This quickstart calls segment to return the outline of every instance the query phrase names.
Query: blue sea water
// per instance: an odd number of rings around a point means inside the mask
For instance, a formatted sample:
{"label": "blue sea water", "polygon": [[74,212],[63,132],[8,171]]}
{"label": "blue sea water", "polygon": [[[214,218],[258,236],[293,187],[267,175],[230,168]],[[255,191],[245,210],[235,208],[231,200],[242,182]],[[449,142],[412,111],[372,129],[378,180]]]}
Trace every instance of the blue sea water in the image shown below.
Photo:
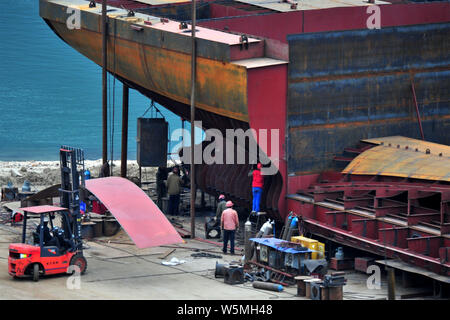
{"label": "blue sea water", "polygon": [[[0,160],[57,160],[59,156],[59,146],[63,144],[83,148],[87,159],[100,159],[102,151],[102,103],[101,96],[102,88],[100,67],[79,53],[57,37],[39,16],[39,0],[0,0]],[[150,104],[150,100],[134,90],[130,90],[128,159],[136,159],[136,127],[137,117],[142,116]],[[120,159],[120,151],[122,84],[116,80],[115,92],[114,159]],[[180,118],[163,107],[157,106],[169,123],[169,129],[172,131],[182,126]],[[113,78],[109,77],[110,89],[109,98],[112,108],[112,90]],[[108,159],[112,146],[108,146]]]}

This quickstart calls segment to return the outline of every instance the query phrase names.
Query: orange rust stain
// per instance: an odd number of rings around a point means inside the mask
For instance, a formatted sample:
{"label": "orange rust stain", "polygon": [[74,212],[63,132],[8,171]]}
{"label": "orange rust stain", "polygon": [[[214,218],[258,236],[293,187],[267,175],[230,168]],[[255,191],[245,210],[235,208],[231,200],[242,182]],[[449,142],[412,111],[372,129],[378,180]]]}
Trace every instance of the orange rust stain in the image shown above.
{"label": "orange rust stain", "polygon": [[[344,122],[329,124],[325,124],[307,125],[303,126],[301,125],[288,128],[290,133],[295,132],[299,130],[307,130],[315,128],[320,129],[344,128],[347,127],[364,126],[369,122],[373,124],[380,123],[387,123],[407,121],[411,121],[411,117],[403,117],[399,118],[384,119],[374,120],[361,121],[349,122]],[[450,115],[440,115],[438,116],[432,116],[422,117],[422,121],[424,121],[437,118],[442,119],[450,119]]]}

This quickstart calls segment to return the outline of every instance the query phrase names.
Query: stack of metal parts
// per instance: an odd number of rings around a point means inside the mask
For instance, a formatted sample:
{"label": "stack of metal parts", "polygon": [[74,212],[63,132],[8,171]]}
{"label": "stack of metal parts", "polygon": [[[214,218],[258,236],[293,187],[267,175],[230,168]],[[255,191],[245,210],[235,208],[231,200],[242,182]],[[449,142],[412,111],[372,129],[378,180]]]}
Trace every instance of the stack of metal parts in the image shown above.
{"label": "stack of metal parts", "polygon": [[344,275],[346,274],[343,272],[337,272],[329,275],[325,275],[323,282],[323,286],[328,287],[336,287],[343,286],[346,284],[347,280]]}
{"label": "stack of metal parts", "polygon": [[244,283],[244,274],[243,267],[238,265],[232,265],[220,264],[216,261],[215,278],[219,278],[223,277],[224,279],[224,283],[231,284],[231,285]]}

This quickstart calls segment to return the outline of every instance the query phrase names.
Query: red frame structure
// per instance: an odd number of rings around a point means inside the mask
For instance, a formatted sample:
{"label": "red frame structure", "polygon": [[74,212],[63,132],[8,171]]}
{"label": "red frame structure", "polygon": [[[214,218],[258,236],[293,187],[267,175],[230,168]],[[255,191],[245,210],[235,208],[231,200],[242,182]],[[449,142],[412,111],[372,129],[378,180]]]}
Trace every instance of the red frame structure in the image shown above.
{"label": "red frame structure", "polygon": [[[373,176],[356,176],[325,173],[318,176],[317,180],[308,187],[300,189],[297,193],[288,195],[288,209],[301,217],[309,231],[339,243],[391,258],[397,258],[403,261],[442,275],[450,276],[450,217],[448,213],[450,204],[450,185],[435,182],[413,181],[397,178]],[[421,205],[426,199],[439,204],[439,209]]]}

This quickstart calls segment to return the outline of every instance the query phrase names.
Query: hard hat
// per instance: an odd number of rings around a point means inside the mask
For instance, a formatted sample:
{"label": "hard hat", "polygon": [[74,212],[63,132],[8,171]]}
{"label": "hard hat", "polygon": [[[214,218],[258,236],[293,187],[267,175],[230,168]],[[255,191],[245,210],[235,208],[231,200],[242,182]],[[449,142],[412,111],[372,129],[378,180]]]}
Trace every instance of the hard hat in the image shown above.
{"label": "hard hat", "polygon": [[232,201],[227,201],[226,206],[227,207],[232,207],[234,205]]}
{"label": "hard hat", "polygon": [[225,195],[221,194],[219,197],[219,201],[221,199],[225,199]]}
{"label": "hard hat", "polygon": [[46,216],[45,215],[43,221],[45,222],[49,222],[49,218]]}

